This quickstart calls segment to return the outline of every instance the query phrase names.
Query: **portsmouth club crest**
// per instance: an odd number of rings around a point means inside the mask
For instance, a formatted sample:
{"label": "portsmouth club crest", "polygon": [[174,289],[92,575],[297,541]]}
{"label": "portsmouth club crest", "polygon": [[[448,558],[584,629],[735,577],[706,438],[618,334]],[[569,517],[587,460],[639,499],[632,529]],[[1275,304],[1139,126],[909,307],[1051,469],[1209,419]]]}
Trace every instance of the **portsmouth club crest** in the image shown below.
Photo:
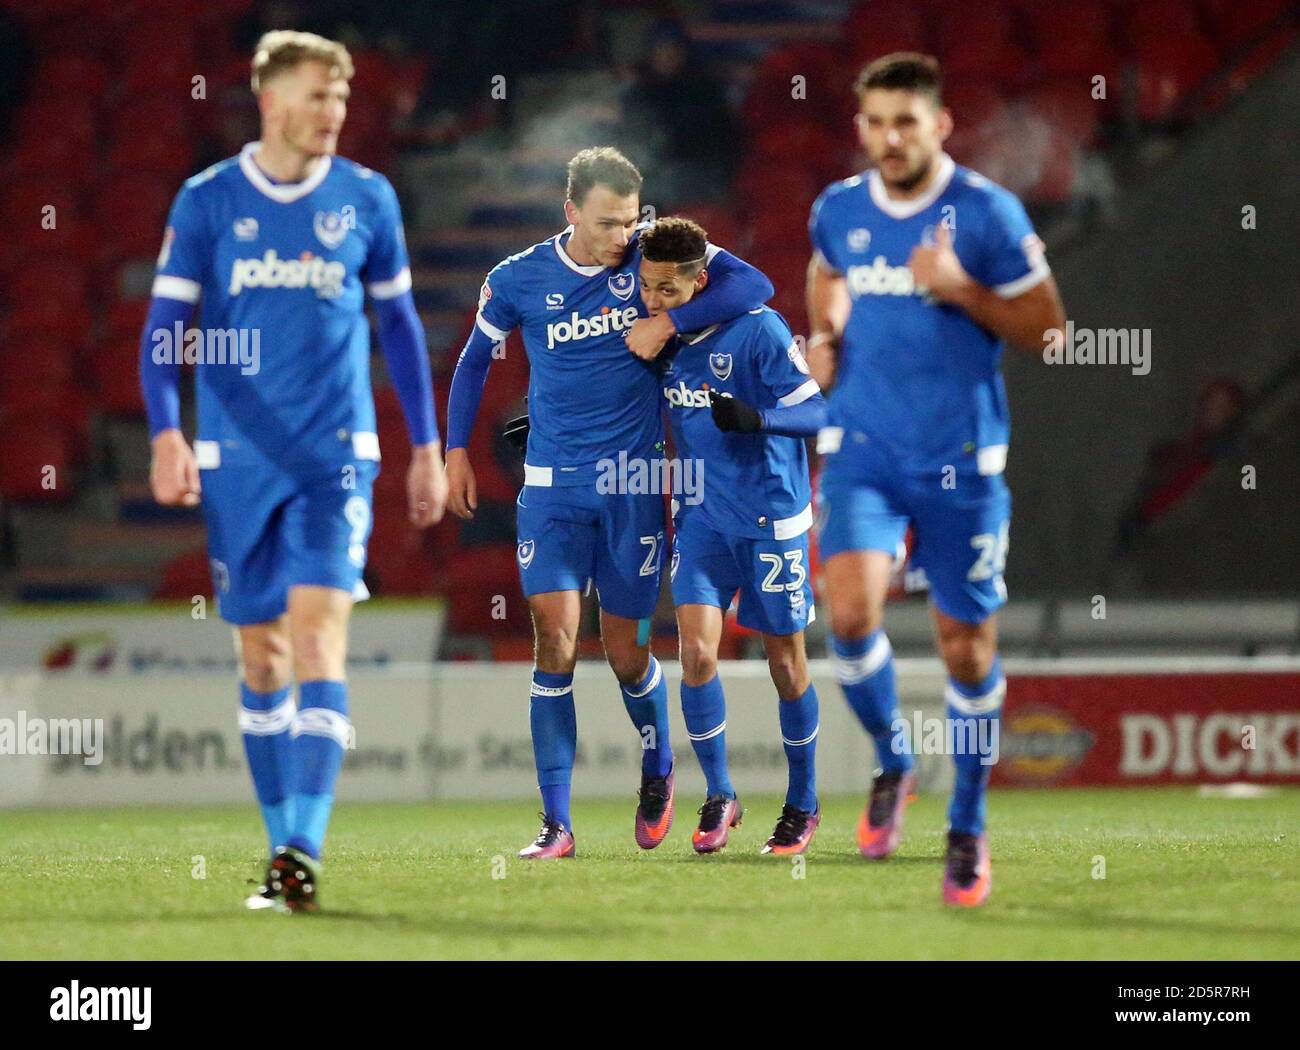
{"label": "portsmouth club crest", "polygon": [[349,206],[342,212],[332,212],[318,211],[315,215],[313,222],[313,230],[319,241],[329,250],[334,250],[341,246],[347,235],[349,228],[352,224]]}
{"label": "portsmouth club crest", "polygon": [[726,381],[732,373],[733,363],[732,353],[710,353],[709,358],[709,365],[712,372],[719,381]]}
{"label": "portsmouth club crest", "polygon": [[630,272],[623,272],[612,276],[607,280],[610,291],[622,301],[628,301],[635,290],[635,276]]}
{"label": "portsmouth club crest", "polygon": [[529,540],[518,543],[517,556],[521,568],[526,570],[530,566],[535,554],[535,541]]}

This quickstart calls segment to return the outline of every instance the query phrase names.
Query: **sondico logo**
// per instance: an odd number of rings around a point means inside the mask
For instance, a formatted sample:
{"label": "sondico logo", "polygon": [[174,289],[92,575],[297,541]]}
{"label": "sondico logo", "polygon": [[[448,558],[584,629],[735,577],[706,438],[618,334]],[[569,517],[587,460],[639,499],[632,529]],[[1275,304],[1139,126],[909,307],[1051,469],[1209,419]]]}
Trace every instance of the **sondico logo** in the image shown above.
{"label": "sondico logo", "polygon": [[554,349],[557,344],[601,336],[628,328],[638,319],[637,307],[630,306],[622,309],[612,309],[605,308],[598,314],[591,317],[582,317],[575,311],[565,320],[549,323],[547,327],[547,349]]}
{"label": "sondico logo", "polygon": [[[663,394],[671,407],[688,408],[710,408],[709,388],[691,390],[682,379],[676,387],[663,387]],[[719,392],[721,396],[732,396],[723,392]]]}
{"label": "sondico logo", "polygon": [[891,267],[883,255],[878,255],[870,266],[849,266],[846,272],[846,280],[851,296],[856,297],[868,295],[888,295],[907,296],[916,292],[913,274],[907,265]]}
{"label": "sondico logo", "polygon": [[268,249],[261,258],[235,259],[232,265],[229,295],[238,295],[244,288],[313,288],[321,298],[332,298],[341,294],[347,267],[340,261],[330,261],[305,251],[299,259],[280,259],[274,249]]}

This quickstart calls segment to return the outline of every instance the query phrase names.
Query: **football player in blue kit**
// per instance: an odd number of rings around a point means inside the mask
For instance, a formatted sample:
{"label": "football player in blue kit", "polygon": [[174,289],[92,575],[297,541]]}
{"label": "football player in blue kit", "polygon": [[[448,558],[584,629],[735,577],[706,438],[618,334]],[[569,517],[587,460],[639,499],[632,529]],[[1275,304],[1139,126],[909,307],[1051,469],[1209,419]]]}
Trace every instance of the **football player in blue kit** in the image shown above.
{"label": "football player in blue kit", "polygon": [[[805,439],[814,436],[825,421],[825,402],[787,325],[777,313],[763,306],[728,322],[681,334],[660,358],[663,392],[669,411],[677,461],[690,464],[696,484],[674,486],[674,539],[670,575],[679,631],[683,679],[680,693],[688,734],[706,778],[706,798],[692,842],[697,853],[721,851],[744,814],[727,769],[725,696],[716,668],[725,612],[739,592],[738,622],[761,633],[778,699],[779,721],[789,769],[788,790],[780,818],[761,852],[780,855],[805,853],[820,821],[815,774],[815,749],[819,726],[818,698],[807,665],[803,631],[816,615],[809,578],[808,535],[813,516]],[[640,233],[642,298],[653,317],[688,302],[708,285],[705,230],[686,218],[663,218]]]}
{"label": "football player in blue kit", "polygon": [[569,163],[565,231],[497,264],[483,285],[475,326],[457,364],[448,404],[448,472],[451,511],[463,518],[472,517],[476,502],[475,483],[466,448],[494,349],[519,327],[530,365],[529,416],[524,485],[517,498],[518,566],[535,627],[535,663],[530,692],[530,724],[543,809],[540,833],[519,855],[533,860],[572,857],[575,850],[569,795],[577,742],[573,684],[582,595],[591,581],[599,596],[601,637],[630,718],[642,739],[642,777],[634,830],[639,847],[656,848],[671,827],[674,809],[674,779],[665,681],[649,646],[648,621],[658,600],[665,530],[662,490],[635,484],[633,477],[662,474],[664,439],[656,356],[675,330],[697,331],[760,306],[773,292],[764,275],[714,245],[706,248],[715,279],[708,292],[677,309],[649,319],[637,293],[641,174],[625,157],[609,146],[580,151]]}
{"label": "football player in blue kit", "polygon": [[[251,76],[262,119],[261,140],[185,182],[171,209],[141,345],[141,379],[152,435],[151,487],[163,505],[202,506],[220,614],[235,627],[242,679],[239,723],[272,854],[264,884],[248,901],[249,907],[301,911],[317,908],[321,854],[337,775],[352,737],[345,672],[347,627],[353,601],[366,596],[362,575],[371,523],[371,495],[380,455],[370,381],[370,339],[364,304],[366,290],[374,301],[383,351],[403,408],[413,448],[407,479],[410,520],[421,528],[441,519],[447,496],[423,328],[415,311],[399,206],[385,177],[333,154],[345,114],[353,63],[344,46],[311,34],[277,30],[258,41]],[[185,360],[196,360],[198,435],[192,449],[181,433],[178,384],[182,342]],[[198,329],[181,338],[197,303]]]}
{"label": "football player in blue kit", "polygon": [[1064,311],[1041,246],[1021,203],[1012,193],[954,162],[942,149],[954,123],[941,98],[941,72],[933,57],[903,52],[873,61],[859,76],[857,130],[873,169],[827,187],[813,206],[809,227],[814,250],[808,275],[809,365],[828,395],[829,420],[817,443],[825,457],[819,495],[825,520],[819,536],[836,669],[849,704],[875,742],[879,765],[857,833],[863,856],[884,859],[898,847],[904,805],[915,787],[910,743],[895,722],[899,714],[890,644],[881,624],[894,551],[910,522],[915,532],[914,561],[928,577],[939,650],[949,675],[945,695],[955,771],[943,885],[944,901],[968,907],[984,903],[991,884],[984,797],[1005,685],[997,650],[996,610],[1007,599],[1003,576],[1009,537],[1011,497],[1002,475],[1008,451],[1009,419],[1000,363],[1004,343],[1039,353],[1050,330],[1064,325]]}

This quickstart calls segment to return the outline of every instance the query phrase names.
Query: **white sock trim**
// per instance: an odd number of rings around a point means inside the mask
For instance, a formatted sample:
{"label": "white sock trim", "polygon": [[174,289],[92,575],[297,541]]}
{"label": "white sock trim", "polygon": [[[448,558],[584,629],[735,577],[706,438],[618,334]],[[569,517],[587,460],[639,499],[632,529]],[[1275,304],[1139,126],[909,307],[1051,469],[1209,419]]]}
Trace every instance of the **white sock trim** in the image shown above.
{"label": "white sock trim", "polygon": [[695,734],[688,732],[688,737],[691,741],[696,742],[704,741],[715,737],[725,731],[727,724],[725,718],[722,722],[712,729],[700,734]]}
{"label": "white sock trim", "polygon": [[836,656],[835,661],[836,676],[841,685],[854,685],[866,680],[880,670],[892,656],[892,646],[887,636],[882,631],[867,652],[858,657],[848,657]]}
{"label": "white sock trim", "polygon": [[783,744],[794,747],[807,745],[813,741],[818,736],[820,729],[820,723],[809,736],[801,740],[791,740],[782,735]]}
{"label": "white sock trim", "polygon": [[1003,675],[987,693],[974,697],[965,696],[958,691],[951,680],[946,684],[944,695],[946,703],[961,713],[968,716],[978,716],[999,710],[1002,706],[1006,691],[1006,679]]}
{"label": "white sock trim", "polygon": [[634,699],[642,698],[652,692],[659,683],[662,677],[662,670],[656,658],[652,654],[651,658],[651,675],[649,683],[641,691],[633,691],[630,687],[624,686],[623,690],[628,697]]}
{"label": "white sock trim", "polygon": [[299,710],[294,718],[291,733],[294,738],[304,734],[324,737],[332,739],[344,749],[351,749],[355,743],[355,735],[353,727],[347,716],[328,708],[309,707]]}
{"label": "white sock trim", "polygon": [[241,705],[238,714],[238,721],[241,732],[251,735],[265,736],[274,735],[289,729],[293,722],[296,710],[295,701],[291,695],[269,710],[253,710]]}

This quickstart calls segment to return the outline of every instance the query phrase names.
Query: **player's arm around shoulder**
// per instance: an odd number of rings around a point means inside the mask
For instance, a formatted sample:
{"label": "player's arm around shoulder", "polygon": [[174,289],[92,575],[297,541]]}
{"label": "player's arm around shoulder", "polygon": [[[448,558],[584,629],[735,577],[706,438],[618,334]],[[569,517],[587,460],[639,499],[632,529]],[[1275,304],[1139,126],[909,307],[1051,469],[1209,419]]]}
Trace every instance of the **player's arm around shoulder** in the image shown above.
{"label": "player's arm around shoulder", "polygon": [[959,308],[979,324],[1009,344],[1030,353],[1041,352],[1051,330],[1065,327],[1065,315],[1059,292],[1044,255],[1044,248],[1017,197],[997,186],[991,191],[982,224],[973,224],[980,243],[969,257],[977,262],[978,276],[966,270],[954,247],[954,233],[946,221],[936,226],[934,243],[916,247],[908,261],[915,283],[940,301]]}

